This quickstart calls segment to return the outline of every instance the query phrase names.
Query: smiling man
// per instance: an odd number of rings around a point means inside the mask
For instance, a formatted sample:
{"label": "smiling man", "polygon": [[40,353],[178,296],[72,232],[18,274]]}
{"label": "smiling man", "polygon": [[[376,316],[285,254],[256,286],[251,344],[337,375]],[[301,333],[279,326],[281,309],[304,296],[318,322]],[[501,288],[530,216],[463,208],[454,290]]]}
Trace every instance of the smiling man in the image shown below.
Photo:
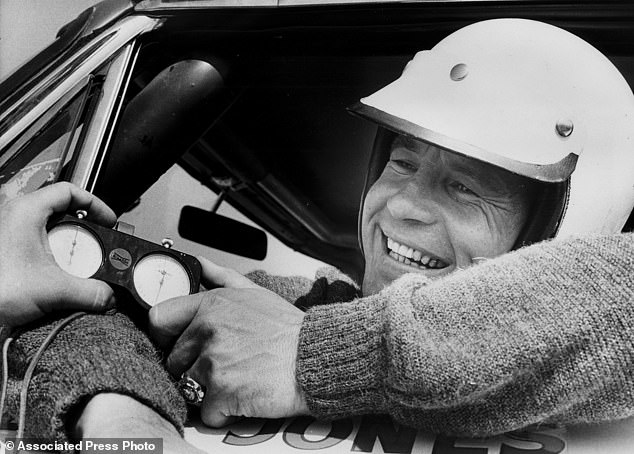
{"label": "smiling man", "polygon": [[531,203],[531,183],[527,179],[484,163],[443,150],[433,145],[398,135],[390,147],[389,160],[381,175],[370,189],[365,199],[362,217],[362,238],[366,265],[362,292],[367,295],[376,293],[402,275],[414,271],[433,278],[441,277],[458,269],[464,269],[481,259],[499,256],[513,247],[527,219]]}
{"label": "smiling man", "polygon": [[173,346],[166,366],[175,376],[185,373],[208,389],[200,408],[203,421],[212,426],[224,425],[235,416],[283,417],[309,413],[319,418],[337,418],[370,413],[387,413],[400,422],[430,431],[466,435],[490,435],[541,422],[563,424],[607,420],[634,415],[634,308],[632,304],[634,241],[631,235],[617,235],[634,205],[633,173],[634,95],[618,71],[601,53],[579,38],[553,26],[525,20],[509,19],[477,23],[459,30],[428,51],[418,52],[397,80],[363,100],[352,110],[379,125],[359,225],[366,267],[360,291],[349,279],[331,270],[313,282],[254,273],[247,278],[203,260],[204,277],[216,290],[162,303],[150,311],[150,330],[159,343]]}

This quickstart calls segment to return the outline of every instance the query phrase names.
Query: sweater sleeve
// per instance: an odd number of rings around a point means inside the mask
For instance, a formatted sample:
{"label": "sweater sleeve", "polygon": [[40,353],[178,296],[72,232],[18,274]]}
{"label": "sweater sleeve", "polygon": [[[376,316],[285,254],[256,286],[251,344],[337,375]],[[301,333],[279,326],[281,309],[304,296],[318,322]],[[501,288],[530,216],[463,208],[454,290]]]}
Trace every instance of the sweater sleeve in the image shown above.
{"label": "sweater sleeve", "polygon": [[[123,314],[108,315],[86,315],[74,321],[59,332],[39,361],[29,385],[25,432],[27,436],[65,441],[67,436],[66,426],[70,418],[92,397],[100,393],[117,393],[127,395],[150,407],[173,424],[181,433],[186,416],[186,408],[183,400],[167,373],[161,365],[159,354],[145,335]],[[16,338],[10,351],[9,368],[12,392],[8,404],[9,414],[15,416],[17,412],[20,386],[29,362],[55,322],[28,330]]]}
{"label": "sweater sleeve", "polygon": [[289,302],[293,303],[301,296],[310,291],[313,284],[313,280],[300,276],[278,276],[272,275],[262,270],[256,270],[248,273],[244,276],[256,284],[262,287],[274,292]]}
{"label": "sweater sleeve", "polygon": [[430,283],[420,274],[406,274],[378,294],[347,303],[311,308],[303,323],[298,351],[297,378],[313,415],[322,418],[336,418],[368,413],[388,413],[404,424],[431,431],[456,435],[483,436],[509,431],[540,422],[567,424],[623,418],[634,414],[634,237],[630,234],[553,241],[528,247]]}

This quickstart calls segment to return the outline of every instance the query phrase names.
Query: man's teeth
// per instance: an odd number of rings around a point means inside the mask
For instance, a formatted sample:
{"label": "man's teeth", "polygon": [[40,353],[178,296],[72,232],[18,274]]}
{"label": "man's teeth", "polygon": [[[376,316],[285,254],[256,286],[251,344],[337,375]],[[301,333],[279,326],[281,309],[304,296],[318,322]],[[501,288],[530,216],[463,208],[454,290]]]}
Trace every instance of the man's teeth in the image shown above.
{"label": "man's teeth", "polygon": [[424,254],[420,251],[404,245],[402,245],[388,237],[387,239],[387,247],[389,251],[389,255],[396,260],[407,265],[416,266],[420,268],[432,268],[437,269],[444,268],[448,265],[440,260]]}

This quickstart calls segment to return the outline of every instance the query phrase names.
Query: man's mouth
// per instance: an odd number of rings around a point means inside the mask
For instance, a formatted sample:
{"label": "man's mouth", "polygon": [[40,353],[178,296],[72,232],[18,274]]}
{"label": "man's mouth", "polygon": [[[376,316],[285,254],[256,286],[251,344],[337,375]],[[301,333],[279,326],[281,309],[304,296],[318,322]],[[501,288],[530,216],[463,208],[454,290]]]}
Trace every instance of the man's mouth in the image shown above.
{"label": "man's mouth", "polygon": [[387,248],[389,256],[400,262],[413,267],[427,269],[441,269],[447,267],[449,265],[437,257],[405,245],[403,245],[388,237],[387,237]]}

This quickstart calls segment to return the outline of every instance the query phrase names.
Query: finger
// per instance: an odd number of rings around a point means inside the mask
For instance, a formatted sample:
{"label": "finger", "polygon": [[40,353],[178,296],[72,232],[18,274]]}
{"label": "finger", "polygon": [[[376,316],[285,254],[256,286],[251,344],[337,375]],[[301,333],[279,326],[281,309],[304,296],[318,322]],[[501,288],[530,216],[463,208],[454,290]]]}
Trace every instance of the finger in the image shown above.
{"label": "finger", "polygon": [[215,428],[223,427],[236,421],[239,417],[231,415],[226,400],[223,396],[217,394],[213,394],[208,391],[203,401],[201,409],[201,419],[205,425]]}
{"label": "finger", "polygon": [[198,353],[197,357],[192,365],[188,369],[186,372],[188,376],[200,384],[205,389],[205,393],[207,393],[207,389],[213,389],[210,383],[212,383],[213,369],[213,350],[209,348],[209,343],[205,343],[205,348],[201,348]]}
{"label": "finger", "polygon": [[230,268],[220,266],[210,261],[203,257],[199,256],[198,259],[202,266],[202,276],[203,284],[208,288],[218,287],[229,288],[259,288],[259,286],[238,272]]}
{"label": "finger", "polygon": [[[175,377],[179,377],[185,372],[192,368],[192,367],[199,357],[202,349],[201,347],[205,340],[191,329],[187,329],[178,339],[175,344],[166,361],[166,369]],[[193,377],[191,378],[198,379]]]}
{"label": "finger", "polygon": [[83,279],[68,275],[64,278],[52,282],[53,288],[49,287],[45,290],[54,298],[47,297],[46,300],[50,301],[49,306],[49,310],[80,310],[92,312],[102,312],[115,307],[115,302],[114,293],[111,287],[104,282],[93,279]]}
{"label": "finger", "polygon": [[82,209],[87,211],[89,219],[106,226],[112,226],[116,220],[116,215],[104,202],[92,194],[69,183],[64,182],[51,185],[29,194],[23,197],[22,201],[32,214],[41,219],[42,217],[41,213],[44,213],[44,222],[54,213],[62,213]]}
{"label": "finger", "polygon": [[160,303],[149,310],[148,327],[150,335],[157,343],[160,347],[166,347],[172,344],[176,338],[180,336],[190,324],[198,312],[202,303],[205,293],[170,299]]}

